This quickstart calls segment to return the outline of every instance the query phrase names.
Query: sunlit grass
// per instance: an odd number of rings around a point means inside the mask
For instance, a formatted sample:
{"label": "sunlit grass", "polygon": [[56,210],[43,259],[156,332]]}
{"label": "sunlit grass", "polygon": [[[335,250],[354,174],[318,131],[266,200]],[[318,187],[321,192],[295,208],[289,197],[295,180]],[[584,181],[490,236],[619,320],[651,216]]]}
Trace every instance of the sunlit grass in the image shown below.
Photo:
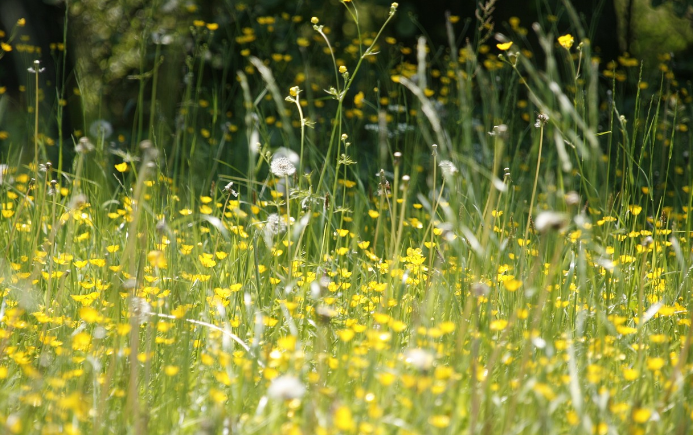
{"label": "sunlit grass", "polygon": [[[447,17],[450,46],[432,53],[425,38],[409,48],[386,34],[397,13],[397,3],[384,12],[376,32],[361,30],[357,5],[343,2],[358,29],[358,39],[337,46],[318,17],[283,17],[253,17],[253,26],[287,25],[297,46],[312,50],[312,62],[271,51],[251,25],[234,39],[245,62],[229,75],[237,85],[231,93],[206,83],[206,49],[221,54],[213,39],[220,26],[196,19],[190,25],[191,53],[176,120],[157,117],[157,67],[142,66],[136,119],[131,132],[115,132],[108,122],[74,134],[74,160],[61,158],[70,145],[48,138],[48,128],[2,131],[1,195],[0,242],[6,254],[0,261],[0,393],[2,433],[280,433],[293,434],[364,433],[689,433],[693,425],[691,403],[691,186],[688,88],[677,83],[665,55],[654,76],[661,84],[648,86],[632,57],[600,66],[575,18],[568,29],[551,20],[530,30],[514,19],[495,45],[488,26],[480,26],[466,46],[457,48],[459,17]],[[25,142],[37,147],[31,161],[17,152]],[[525,35],[536,32],[542,52],[533,53]],[[166,46],[141,44],[158,59]],[[47,164],[58,148],[61,165]]]}

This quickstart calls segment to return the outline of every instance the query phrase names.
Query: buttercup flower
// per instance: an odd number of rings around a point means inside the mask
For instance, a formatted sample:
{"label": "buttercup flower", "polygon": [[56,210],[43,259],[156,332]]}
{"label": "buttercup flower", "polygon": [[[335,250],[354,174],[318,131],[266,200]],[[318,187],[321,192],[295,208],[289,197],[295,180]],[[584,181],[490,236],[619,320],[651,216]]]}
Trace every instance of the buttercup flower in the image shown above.
{"label": "buttercup flower", "polygon": [[564,48],[568,50],[571,48],[574,43],[574,39],[572,35],[571,34],[568,34],[558,37],[558,43]]}

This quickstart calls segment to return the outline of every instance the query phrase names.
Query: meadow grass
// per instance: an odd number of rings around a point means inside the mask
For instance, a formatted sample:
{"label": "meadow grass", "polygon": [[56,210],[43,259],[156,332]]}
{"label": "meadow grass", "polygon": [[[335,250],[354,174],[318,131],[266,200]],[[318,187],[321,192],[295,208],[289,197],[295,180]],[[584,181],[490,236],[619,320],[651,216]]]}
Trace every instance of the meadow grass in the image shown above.
{"label": "meadow grass", "polygon": [[[475,23],[447,16],[448,46],[434,47],[424,37],[410,48],[385,35],[397,13],[397,3],[382,11],[379,31],[361,29],[358,4],[343,2],[358,31],[356,40],[336,44],[318,17],[257,16],[241,5],[234,12],[252,24],[230,35],[231,49],[214,37],[225,29],[196,19],[190,26],[190,50],[175,120],[160,117],[158,81],[163,53],[182,47],[141,43],[140,87],[132,130],[112,137],[108,126],[73,133],[73,143],[50,139],[46,119],[62,117],[62,106],[41,108],[37,65],[34,86],[14,129],[2,130],[0,245],[6,253],[0,261],[0,422],[3,433],[166,434],[266,433],[279,434],[433,434],[437,433],[684,434],[693,431],[691,339],[691,230],[690,89],[678,83],[664,54],[657,69],[627,56],[601,65],[568,2],[545,22],[528,29],[513,19],[493,41],[491,3],[479,9],[475,32],[459,33]],[[298,56],[273,52],[271,28],[286,29]],[[222,73],[209,74],[208,56],[222,55]],[[529,51],[528,32],[536,33],[541,52]],[[85,123],[99,117],[85,109]],[[243,70],[229,70],[233,58]]]}

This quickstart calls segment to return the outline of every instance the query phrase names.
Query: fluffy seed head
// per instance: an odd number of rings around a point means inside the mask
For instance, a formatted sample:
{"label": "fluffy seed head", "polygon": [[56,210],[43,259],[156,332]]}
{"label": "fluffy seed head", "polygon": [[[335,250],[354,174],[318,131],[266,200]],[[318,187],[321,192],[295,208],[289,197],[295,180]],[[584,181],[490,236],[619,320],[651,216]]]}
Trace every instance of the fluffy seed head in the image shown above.
{"label": "fluffy seed head", "polygon": [[280,156],[273,159],[270,165],[270,170],[273,175],[280,178],[293,175],[296,171],[295,167],[287,157]]}
{"label": "fluffy seed head", "polygon": [[286,375],[275,378],[272,382],[268,390],[268,394],[271,398],[283,400],[288,400],[299,399],[305,394],[306,388],[296,377],[289,375]]}

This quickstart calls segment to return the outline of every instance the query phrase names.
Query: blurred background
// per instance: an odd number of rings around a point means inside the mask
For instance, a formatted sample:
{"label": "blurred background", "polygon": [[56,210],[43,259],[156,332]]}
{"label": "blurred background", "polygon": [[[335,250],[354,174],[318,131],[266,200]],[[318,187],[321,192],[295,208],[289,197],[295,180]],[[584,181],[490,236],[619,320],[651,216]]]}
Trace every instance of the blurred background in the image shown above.
{"label": "blurred background", "polygon": [[[231,121],[231,133],[242,126],[242,121],[233,121],[242,104],[235,72],[246,68],[248,54],[269,60],[282,90],[305,79],[302,64],[331,65],[310,23],[311,16],[319,17],[339,56],[349,51],[348,44],[357,38],[357,28],[338,0],[156,0],[1,0],[0,5],[0,40],[5,44],[0,61],[0,143],[5,159],[10,142],[15,148],[23,146],[10,132],[24,126],[32,126],[33,74],[27,70],[37,58],[45,70],[40,76],[39,94],[41,100],[43,133],[49,145],[61,139],[71,142],[86,134],[108,133],[108,140],[131,144],[147,135],[143,120],[161,120],[163,131],[173,131],[188,81],[194,72],[204,105],[212,107]],[[581,0],[572,2],[602,68],[624,56],[644,62],[645,69],[655,70],[664,53],[669,65],[679,81],[688,81],[693,73],[693,0]],[[522,48],[538,55],[532,22],[552,23],[556,33],[577,33],[560,0],[510,1],[437,0],[415,1],[401,0],[395,21],[384,31],[400,62],[415,62],[416,39],[421,35],[427,36],[432,54],[444,57],[448,44],[445,26],[446,14],[454,16],[458,48],[479,41],[477,13],[482,5],[493,16],[486,25],[489,34],[501,33],[524,39]],[[377,32],[388,13],[390,0],[357,1],[362,33]],[[153,70],[157,70],[156,102],[151,104]],[[192,58],[204,49],[205,65],[192,65]],[[490,39],[483,50],[495,49],[496,40]],[[210,33],[205,26],[210,23],[220,26]]]}

